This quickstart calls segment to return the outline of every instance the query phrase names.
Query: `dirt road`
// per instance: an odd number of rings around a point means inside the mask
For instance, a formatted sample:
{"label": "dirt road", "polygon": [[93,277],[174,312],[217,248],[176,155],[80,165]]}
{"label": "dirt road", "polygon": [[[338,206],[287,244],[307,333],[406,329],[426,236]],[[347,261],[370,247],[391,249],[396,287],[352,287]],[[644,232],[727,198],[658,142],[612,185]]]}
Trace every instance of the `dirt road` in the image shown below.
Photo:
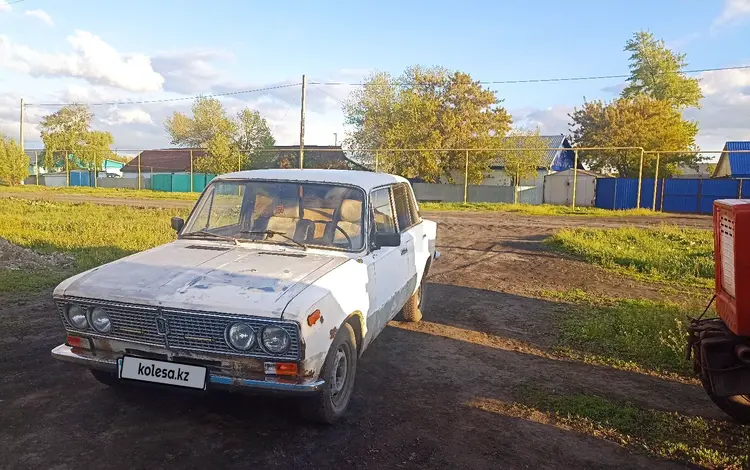
{"label": "dirt road", "polygon": [[[443,256],[430,274],[424,322],[417,324],[391,323],[362,358],[350,412],[343,421],[332,427],[313,426],[298,418],[292,400],[273,397],[250,397],[220,393],[185,393],[148,389],[117,391],[98,384],[84,370],[51,360],[49,350],[63,341],[63,331],[48,294],[16,304],[0,303],[3,334],[0,344],[1,462],[7,468],[166,468],[328,468],[339,467],[364,468],[681,468],[685,465],[634,454],[610,442],[504,414],[502,407],[478,407],[477,402],[512,403],[529,384],[560,392],[591,393],[618,400],[630,400],[642,407],[724,419],[699,387],[630,372],[556,359],[547,354],[554,332],[553,321],[562,305],[532,296],[541,286],[550,289],[582,288],[590,292],[611,292],[648,297],[660,295],[654,287],[628,280],[592,266],[545,251],[541,240],[558,227],[574,225],[657,224],[657,219],[535,218],[504,214],[431,213],[439,222],[439,243]],[[670,218],[686,225],[710,226],[709,218]]]}

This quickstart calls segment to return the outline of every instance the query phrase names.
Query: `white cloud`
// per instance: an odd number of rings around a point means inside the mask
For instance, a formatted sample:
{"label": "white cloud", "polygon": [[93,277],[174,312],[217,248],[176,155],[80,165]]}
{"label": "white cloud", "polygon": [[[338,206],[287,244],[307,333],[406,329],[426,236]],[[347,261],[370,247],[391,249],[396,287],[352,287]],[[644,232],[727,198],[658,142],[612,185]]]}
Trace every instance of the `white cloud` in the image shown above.
{"label": "white cloud", "polygon": [[153,124],[153,122],[150,114],[142,109],[131,107],[122,108],[118,107],[111,107],[108,113],[108,116],[102,119],[102,122],[110,125],[133,124]]}
{"label": "white cloud", "polygon": [[9,3],[5,0],[0,0],[0,13],[3,12],[8,12],[12,11],[12,6],[6,3]]}
{"label": "white cloud", "polygon": [[36,9],[34,10],[29,10],[25,11],[25,15],[29,16],[34,17],[51,26],[54,25],[53,19],[48,13],[41,9]]}
{"label": "white cloud", "polygon": [[700,77],[702,92],[707,96],[728,92],[730,93],[750,87],[750,69],[735,69],[719,71],[707,72],[702,73]]}
{"label": "white cloud", "polygon": [[513,120],[514,125],[530,128],[539,128],[541,134],[546,135],[569,134],[569,125],[570,119],[568,115],[573,111],[573,107],[565,105],[557,105],[544,109],[534,108],[523,108],[510,110]]}
{"label": "white cloud", "polygon": [[234,60],[234,56],[230,52],[217,49],[192,50],[168,52],[155,55],[152,59],[153,68],[165,78],[164,90],[188,94],[207,93],[222,79],[223,75],[215,66],[215,62]]}
{"label": "white cloud", "polygon": [[750,0],[726,0],[722,11],[718,17],[714,21],[714,27],[726,24],[740,22],[750,17]]}
{"label": "white cloud", "polygon": [[74,51],[70,54],[59,53],[55,54],[37,51],[27,46],[13,43],[7,36],[0,35],[0,66],[26,73],[34,77],[71,77],[83,79],[93,84],[105,85],[137,92],[157,91],[162,89],[164,78],[152,68],[150,58],[141,54],[122,54],[99,37],[89,32],[78,30],[67,39]]}
{"label": "white cloud", "polygon": [[727,71],[705,72],[700,75],[701,83],[701,88],[705,96],[700,109],[688,109],[685,113],[686,118],[698,121],[700,130],[697,139],[698,146],[706,150],[720,150],[726,141],[733,140],[750,140],[750,127],[746,116],[750,116],[750,70],[729,70]]}

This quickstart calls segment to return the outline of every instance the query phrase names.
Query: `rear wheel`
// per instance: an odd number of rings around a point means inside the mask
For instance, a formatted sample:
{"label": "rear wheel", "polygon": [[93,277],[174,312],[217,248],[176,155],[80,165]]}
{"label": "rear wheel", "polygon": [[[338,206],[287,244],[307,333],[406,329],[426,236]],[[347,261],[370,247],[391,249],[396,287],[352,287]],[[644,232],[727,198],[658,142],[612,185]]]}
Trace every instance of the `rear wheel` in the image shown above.
{"label": "rear wheel", "polygon": [[417,290],[409,299],[401,310],[401,317],[403,321],[412,322],[417,322],[421,321],[425,303],[424,284],[424,277]]}
{"label": "rear wheel", "polygon": [[321,372],[321,376],[325,382],[323,389],[312,396],[303,400],[300,404],[302,413],[306,418],[320,423],[329,424],[333,423],[344,415],[348,406],[353,390],[356,374],[358,357],[355,333],[349,323],[344,323],[338,332],[329,350]]}
{"label": "rear wheel", "polygon": [[707,377],[701,374],[701,381],[704,388],[712,401],[724,412],[738,422],[744,424],[750,424],[750,396],[746,395],[724,396],[717,396],[712,393],[710,384]]}

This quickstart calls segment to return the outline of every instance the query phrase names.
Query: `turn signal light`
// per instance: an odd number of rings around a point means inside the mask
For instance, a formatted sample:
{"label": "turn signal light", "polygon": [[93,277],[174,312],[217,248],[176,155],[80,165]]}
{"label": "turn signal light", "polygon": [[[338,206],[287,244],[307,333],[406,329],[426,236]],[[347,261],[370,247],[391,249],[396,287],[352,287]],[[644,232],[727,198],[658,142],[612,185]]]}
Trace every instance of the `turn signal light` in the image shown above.
{"label": "turn signal light", "polygon": [[315,311],[310,314],[307,318],[307,322],[309,326],[313,326],[316,323],[321,319],[321,313],[319,309],[316,309]]}
{"label": "turn signal light", "polygon": [[78,336],[67,335],[66,342],[69,346],[77,348],[90,349],[90,341],[86,338],[76,337]]}
{"label": "turn signal light", "polygon": [[266,375],[290,376],[294,376],[298,375],[298,367],[297,363],[273,363],[266,362],[264,365]]}

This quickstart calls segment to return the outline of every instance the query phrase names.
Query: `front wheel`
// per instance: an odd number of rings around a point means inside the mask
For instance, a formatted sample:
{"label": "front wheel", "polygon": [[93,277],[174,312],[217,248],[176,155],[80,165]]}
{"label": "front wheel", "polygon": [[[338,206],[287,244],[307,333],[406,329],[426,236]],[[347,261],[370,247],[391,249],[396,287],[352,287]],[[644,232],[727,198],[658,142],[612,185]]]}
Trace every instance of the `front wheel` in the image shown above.
{"label": "front wheel", "polygon": [[746,395],[724,396],[717,396],[712,393],[710,385],[707,381],[710,380],[701,373],[701,381],[704,388],[710,398],[719,408],[736,421],[742,424],[750,424],[750,396]]}
{"label": "front wheel", "polygon": [[312,396],[303,400],[300,404],[302,413],[306,418],[319,423],[332,424],[344,415],[348,406],[353,390],[357,367],[358,358],[355,333],[348,323],[343,324],[332,343],[324,363],[321,376],[325,382],[323,389]]}

